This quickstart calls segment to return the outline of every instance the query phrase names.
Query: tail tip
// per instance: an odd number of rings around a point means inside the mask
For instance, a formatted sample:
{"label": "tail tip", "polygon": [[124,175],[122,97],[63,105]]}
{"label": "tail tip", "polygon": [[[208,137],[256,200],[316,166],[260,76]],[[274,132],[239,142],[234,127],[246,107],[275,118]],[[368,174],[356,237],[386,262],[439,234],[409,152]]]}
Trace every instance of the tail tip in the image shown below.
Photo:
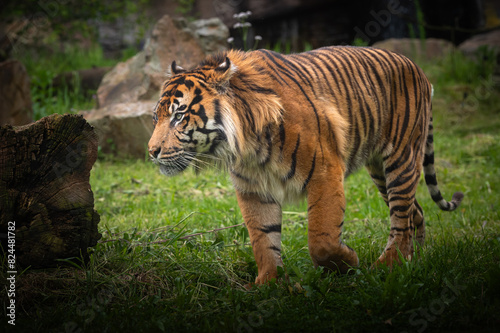
{"label": "tail tip", "polygon": [[464,198],[464,194],[462,192],[458,191],[459,192],[455,192],[452,197],[452,202],[455,203],[455,206],[458,207],[463,199]]}

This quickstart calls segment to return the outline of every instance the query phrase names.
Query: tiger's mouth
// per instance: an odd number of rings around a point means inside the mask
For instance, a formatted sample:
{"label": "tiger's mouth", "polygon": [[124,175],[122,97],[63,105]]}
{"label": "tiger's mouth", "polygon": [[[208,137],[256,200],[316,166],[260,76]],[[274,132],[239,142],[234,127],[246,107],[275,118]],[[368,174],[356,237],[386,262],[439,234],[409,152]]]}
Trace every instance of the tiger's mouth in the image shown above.
{"label": "tiger's mouth", "polygon": [[190,155],[185,154],[181,155],[177,155],[176,157],[160,158],[153,159],[153,162],[159,165],[160,169],[160,172],[164,175],[168,176],[172,176],[182,172],[187,169],[187,168],[191,163],[194,158]]}

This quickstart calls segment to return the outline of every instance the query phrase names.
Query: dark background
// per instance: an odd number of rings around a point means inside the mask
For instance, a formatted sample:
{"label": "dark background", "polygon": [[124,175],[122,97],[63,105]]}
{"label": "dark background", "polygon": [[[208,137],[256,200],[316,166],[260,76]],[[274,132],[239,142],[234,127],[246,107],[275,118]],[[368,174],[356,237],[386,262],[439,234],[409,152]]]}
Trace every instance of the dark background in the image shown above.
{"label": "dark background", "polygon": [[64,0],[16,1],[8,0],[0,4],[0,50],[5,54],[9,44],[8,33],[22,28],[15,22],[23,19],[35,22],[44,19],[42,26],[63,39],[80,38],[90,38],[99,42],[105,51],[112,53],[133,46],[140,50],[154,23],[165,14],[175,17],[183,16],[189,20],[218,17],[231,29],[231,35],[236,38],[236,46],[241,46],[240,33],[231,27],[238,21],[232,16],[238,12],[252,11],[250,20],[252,27],[249,36],[250,42],[256,34],[264,38],[258,46],[270,48],[280,45],[294,52],[302,51],[307,46],[315,48],[327,45],[352,44],[371,45],[375,42],[391,38],[415,37],[420,38],[443,38],[458,44],[476,34],[489,31],[500,27],[500,1],[496,0],[279,0],[272,1],[258,0],[151,0],[129,1],[110,0],[106,1],[88,0],[80,1]]}

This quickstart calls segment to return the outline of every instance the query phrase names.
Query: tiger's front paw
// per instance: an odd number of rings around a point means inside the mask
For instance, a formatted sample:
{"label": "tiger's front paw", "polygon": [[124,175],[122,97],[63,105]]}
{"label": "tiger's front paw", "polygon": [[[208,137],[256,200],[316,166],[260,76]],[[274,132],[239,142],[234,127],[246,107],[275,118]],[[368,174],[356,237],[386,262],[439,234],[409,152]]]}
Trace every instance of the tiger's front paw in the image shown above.
{"label": "tiger's front paw", "polygon": [[391,249],[386,249],[373,265],[375,267],[379,266],[380,265],[385,265],[391,268],[395,265],[397,265],[401,263],[401,257],[409,261],[412,260],[413,256],[413,251],[408,250],[404,253],[397,250],[399,249],[395,248],[389,248]]}
{"label": "tiger's front paw", "polygon": [[263,273],[258,275],[254,283],[249,283],[243,286],[246,290],[250,290],[256,287],[258,287],[265,284],[273,283],[281,283],[285,281],[289,281],[289,278],[287,274],[282,275],[281,273],[279,277],[278,274],[277,269],[276,272],[269,272]]}
{"label": "tiger's front paw", "polygon": [[359,265],[359,260],[356,252],[352,249],[343,244],[334,247],[330,245],[319,247],[321,246],[310,247],[310,254],[313,261],[315,267],[322,266],[329,270],[333,271],[337,271],[342,274],[346,274],[350,269]]}

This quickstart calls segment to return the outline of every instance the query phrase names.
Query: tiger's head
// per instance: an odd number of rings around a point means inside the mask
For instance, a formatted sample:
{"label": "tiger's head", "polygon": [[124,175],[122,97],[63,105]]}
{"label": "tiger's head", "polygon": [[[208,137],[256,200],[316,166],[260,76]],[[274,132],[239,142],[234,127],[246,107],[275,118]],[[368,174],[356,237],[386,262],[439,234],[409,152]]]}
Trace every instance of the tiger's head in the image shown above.
{"label": "tiger's head", "polygon": [[[165,83],[162,90],[160,99],[155,108],[153,118],[155,128],[148,145],[149,155],[152,160],[160,166],[160,171],[166,175],[174,175],[185,170],[194,161],[203,160],[203,156],[214,155],[220,155],[227,147],[228,142],[228,133],[233,131],[234,125],[229,114],[228,108],[222,99],[227,93],[230,77],[238,70],[228,57],[223,58],[219,57],[217,64],[213,61],[205,63],[191,71],[187,71],[173,62],[171,66],[171,77]],[[230,140],[233,135],[229,135]]]}
{"label": "tiger's head", "polygon": [[254,159],[263,141],[267,142],[270,127],[281,122],[282,116],[282,103],[275,89],[276,85],[268,73],[260,53],[230,50],[225,53],[208,56],[197,68],[187,71],[176,65],[175,60],[171,66],[171,76],[163,86],[160,99],[155,107],[153,120],[155,128],[148,146],[150,158],[160,166],[160,171],[166,175],[174,175],[184,170],[194,162],[206,163],[213,156],[223,165],[227,166],[238,161]]}

